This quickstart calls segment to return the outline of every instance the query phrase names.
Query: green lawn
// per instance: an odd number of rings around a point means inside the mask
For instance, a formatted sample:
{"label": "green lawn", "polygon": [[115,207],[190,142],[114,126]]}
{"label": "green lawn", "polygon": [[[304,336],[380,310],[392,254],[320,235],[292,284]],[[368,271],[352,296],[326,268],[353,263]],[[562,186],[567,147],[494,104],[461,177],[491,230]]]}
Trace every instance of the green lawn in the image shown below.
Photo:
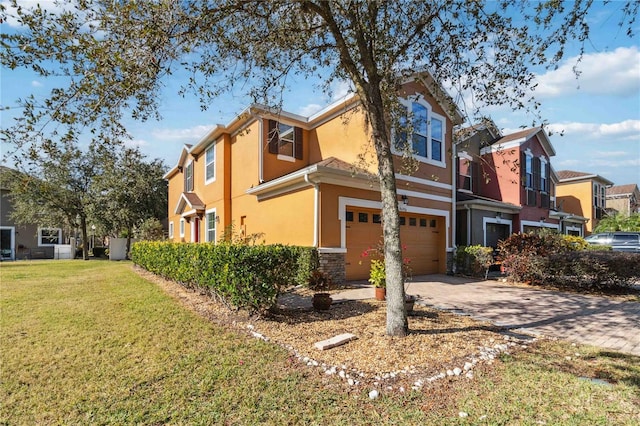
{"label": "green lawn", "polygon": [[[474,381],[458,381],[416,393],[387,395],[370,402],[367,388],[349,394],[342,385],[292,361],[285,350],[217,326],[186,309],[149,282],[134,273],[129,262],[79,261],[4,262],[0,266],[0,424],[424,424],[632,424],[640,422],[640,360],[636,357],[602,353],[594,349],[561,344],[543,344],[498,362],[478,373]],[[603,377],[616,384],[610,386],[583,380],[578,376]],[[467,418],[459,418],[458,411],[469,413]]]}

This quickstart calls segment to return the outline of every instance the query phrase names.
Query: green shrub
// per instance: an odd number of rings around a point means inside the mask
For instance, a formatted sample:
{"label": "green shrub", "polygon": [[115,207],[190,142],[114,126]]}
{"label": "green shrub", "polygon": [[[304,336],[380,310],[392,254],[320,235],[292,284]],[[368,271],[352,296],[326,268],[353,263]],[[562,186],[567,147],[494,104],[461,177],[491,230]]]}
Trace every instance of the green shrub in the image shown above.
{"label": "green shrub", "polygon": [[484,277],[486,280],[490,266],[494,264],[495,262],[492,248],[479,245],[472,246],[461,246],[457,248],[455,258],[456,266],[458,272],[475,277]]}
{"label": "green shrub", "polygon": [[553,255],[549,259],[545,276],[549,282],[562,286],[569,286],[576,289],[593,290],[604,290],[631,286],[632,283],[640,281],[640,255],[631,253],[608,251],[593,251],[587,250]]}
{"label": "green shrub", "polygon": [[579,290],[606,290],[629,286],[640,278],[640,257],[636,254],[611,251],[611,247],[589,245],[581,238],[549,233],[530,234],[515,234],[499,244],[500,255],[503,261],[504,270],[511,281],[526,282],[536,285],[548,285],[573,288]]}
{"label": "green shrub", "polygon": [[138,242],[133,244],[131,251],[131,258],[134,263],[153,273],[178,282],[187,287],[200,289],[219,297],[231,306],[259,312],[274,307],[278,295],[282,289],[292,285],[307,285],[309,277],[317,267],[317,251],[313,248],[279,245],[261,245],[197,243],[149,242]]}

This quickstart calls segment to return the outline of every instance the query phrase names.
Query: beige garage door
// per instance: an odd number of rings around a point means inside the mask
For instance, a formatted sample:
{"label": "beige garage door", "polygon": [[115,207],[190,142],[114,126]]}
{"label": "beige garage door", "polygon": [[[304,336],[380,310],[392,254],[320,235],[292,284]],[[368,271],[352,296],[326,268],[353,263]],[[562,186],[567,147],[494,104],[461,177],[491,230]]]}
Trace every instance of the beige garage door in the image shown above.
{"label": "beige garage door", "polygon": [[[440,262],[444,262],[445,251],[444,244],[444,220],[440,217],[405,213],[401,213],[401,238],[404,248],[403,257],[410,259],[410,267],[413,275],[431,274],[440,272]],[[347,208],[346,217],[346,242],[347,246],[346,265],[347,280],[368,279],[370,259],[361,255],[368,249],[378,247],[382,240],[381,213],[375,210]]]}

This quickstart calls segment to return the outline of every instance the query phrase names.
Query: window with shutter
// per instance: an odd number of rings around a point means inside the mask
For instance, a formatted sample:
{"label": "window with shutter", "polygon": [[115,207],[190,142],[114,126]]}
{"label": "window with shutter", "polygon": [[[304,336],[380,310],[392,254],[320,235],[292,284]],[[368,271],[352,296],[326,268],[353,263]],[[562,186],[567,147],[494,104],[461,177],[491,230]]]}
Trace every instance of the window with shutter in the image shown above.
{"label": "window with shutter", "polygon": [[278,155],[282,159],[303,159],[303,133],[301,128],[281,123],[274,120],[268,120],[268,142],[269,153]]}

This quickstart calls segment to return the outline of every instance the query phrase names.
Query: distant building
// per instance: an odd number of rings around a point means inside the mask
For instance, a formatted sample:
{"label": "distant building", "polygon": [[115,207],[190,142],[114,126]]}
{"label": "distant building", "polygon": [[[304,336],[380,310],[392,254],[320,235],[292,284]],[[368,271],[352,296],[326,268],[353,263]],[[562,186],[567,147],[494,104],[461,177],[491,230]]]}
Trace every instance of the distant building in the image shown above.
{"label": "distant building", "polygon": [[615,213],[620,213],[626,216],[635,213],[640,213],[640,190],[636,184],[615,185],[606,189],[606,210]]}
{"label": "distant building", "polygon": [[70,252],[69,246],[63,244],[63,227],[42,227],[37,224],[19,225],[12,218],[13,208],[7,183],[18,176],[17,171],[0,165],[0,260],[33,259],[52,259],[60,256],[60,248],[64,247],[64,257],[68,257]]}
{"label": "distant building", "polygon": [[598,223],[606,214],[606,190],[613,185],[613,182],[601,176],[591,173],[567,170],[557,171],[559,181],[556,188],[556,196],[558,205],[562,206],[562,210],[569,213],[587,218],[586,229],[586,235],[592,233]]}

